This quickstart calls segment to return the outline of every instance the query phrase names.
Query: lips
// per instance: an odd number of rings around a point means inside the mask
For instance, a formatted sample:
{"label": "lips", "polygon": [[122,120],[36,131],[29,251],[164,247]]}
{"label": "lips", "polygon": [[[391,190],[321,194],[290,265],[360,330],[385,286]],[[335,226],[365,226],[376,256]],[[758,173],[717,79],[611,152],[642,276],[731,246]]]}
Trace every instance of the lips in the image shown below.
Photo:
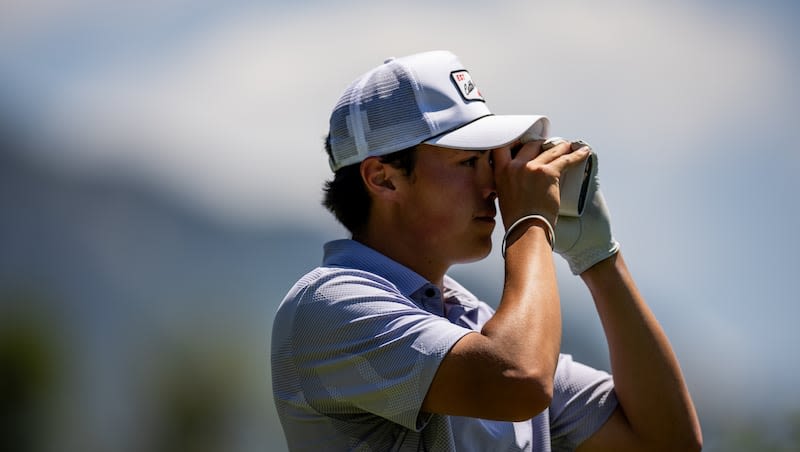
{"label": "lips", "polygon": [[482,221],[492,222],[496,221],[494,219],[496,215],[496,211],[493,210],[491,211],[482,212],[475,216],[476,219]]}

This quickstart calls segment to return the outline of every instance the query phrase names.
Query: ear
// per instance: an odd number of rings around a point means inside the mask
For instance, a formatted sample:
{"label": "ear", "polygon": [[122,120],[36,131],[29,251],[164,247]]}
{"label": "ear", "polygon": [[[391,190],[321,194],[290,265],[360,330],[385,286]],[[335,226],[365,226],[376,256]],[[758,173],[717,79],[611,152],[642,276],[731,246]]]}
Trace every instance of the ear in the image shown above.
{"label": "ear", "polygon": [[375,196],[394,196],[396,188],[394,181],[398,171],[390,165],[383,163],[377,158],[372,157],[363,161],[360,166],[360,173],[367,190]]}

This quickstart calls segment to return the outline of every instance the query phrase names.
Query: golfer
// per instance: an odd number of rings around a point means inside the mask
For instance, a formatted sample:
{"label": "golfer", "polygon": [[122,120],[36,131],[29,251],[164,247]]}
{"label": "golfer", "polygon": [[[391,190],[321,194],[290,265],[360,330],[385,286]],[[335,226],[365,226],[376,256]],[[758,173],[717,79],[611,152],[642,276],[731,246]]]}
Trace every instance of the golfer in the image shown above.
{"label": "golfer", "polygon": [[[389,59],[352,82],[333,109],[326,145],[333,176],[324,186],[324,204],[350,232],[350,238],[327,242],[321,265],[300,278],[282,301],[274,319],[271,356],[273,395],[290,450],[429,451],[690,451],[702,448],[701,429],[679,364],[661,327],[637,289],[611,230],[608,211],[594,176],[591,180],[585,209],[580,217],[560,216],[561,175],[585,162],[592,150],[562,140],[543,147],[550,123],[544,116],[493,116],[471,74],[451,52],[436,51]],[[611,374],[586,366],[561,353],[562,318],[553,252],[559,254],[588,287],[604,330],[610,352]],[[503,227],[504,282],[496,311],[446,274],[453,265],[481,260],[491,252],[494,228]]]}

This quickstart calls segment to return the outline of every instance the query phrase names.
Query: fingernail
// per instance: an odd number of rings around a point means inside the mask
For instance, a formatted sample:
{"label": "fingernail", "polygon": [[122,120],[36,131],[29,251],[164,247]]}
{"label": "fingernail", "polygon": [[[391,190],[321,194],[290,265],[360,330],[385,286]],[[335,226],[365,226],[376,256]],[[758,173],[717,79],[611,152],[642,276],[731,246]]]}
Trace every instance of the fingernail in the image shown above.
{"label": "fingernail", "polygon": [[566,142],[566,140],[560,137],[552,137],[548,139],[542,144],[542,150],[547,150],[559,144]]}
{"label": "fingernail", "polygon": [[571,144],[571,149],[574,151],[580,149],[584,147],[591,149],[591,146],[586,142],[582,140],[576,140],[578,141],[573,141]]}

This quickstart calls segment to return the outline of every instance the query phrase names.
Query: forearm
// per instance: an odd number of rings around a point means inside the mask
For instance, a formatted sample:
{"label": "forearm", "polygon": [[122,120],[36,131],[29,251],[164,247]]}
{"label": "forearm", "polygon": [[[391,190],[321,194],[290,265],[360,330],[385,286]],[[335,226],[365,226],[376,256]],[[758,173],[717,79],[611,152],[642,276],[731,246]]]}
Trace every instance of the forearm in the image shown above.
{"label": "forearm", "polygon": [[679,365],[665,334],[639,292],[628,270],[620,252],[585,271],[581,276],[591,292],[607,338],[617,397],[633,433],[645,444],[680,444],[680,439],[686,439],[688,444],[699,442],[701,437],[699,422]]}
{"label": "forearm", "polygon": [[505,281],[502,299],[495,315],[483,328],[482,334],[502,346],[502,351],[510,358],[520,365],[524,372],[536,375],[547,385],[551,393],[561,340],[561,315],[557,281],[552,252],[555,239],[552,225],[556,224],[560,200],[558,181],[562,172],[589,157],[588,147],[574,152],[566,142],[542,150],[540,140],[521,145],[513,158],[510,146],[493,150],[492,155],[497,197],[504,223],[507,230],[505,240]]}
{"label": "forearm", "polygon": [[483,328],[482,334],[494,341],[502,352],[524,372],[533,373],[548,381],[551,386],[559,353],[561,334],[561,311],[555,269],[551,251],[542,225],[534,221],[526,229],[522,229],[518,237],[514,237],[507,251],[504,289],[501,301],[494,316]]}

